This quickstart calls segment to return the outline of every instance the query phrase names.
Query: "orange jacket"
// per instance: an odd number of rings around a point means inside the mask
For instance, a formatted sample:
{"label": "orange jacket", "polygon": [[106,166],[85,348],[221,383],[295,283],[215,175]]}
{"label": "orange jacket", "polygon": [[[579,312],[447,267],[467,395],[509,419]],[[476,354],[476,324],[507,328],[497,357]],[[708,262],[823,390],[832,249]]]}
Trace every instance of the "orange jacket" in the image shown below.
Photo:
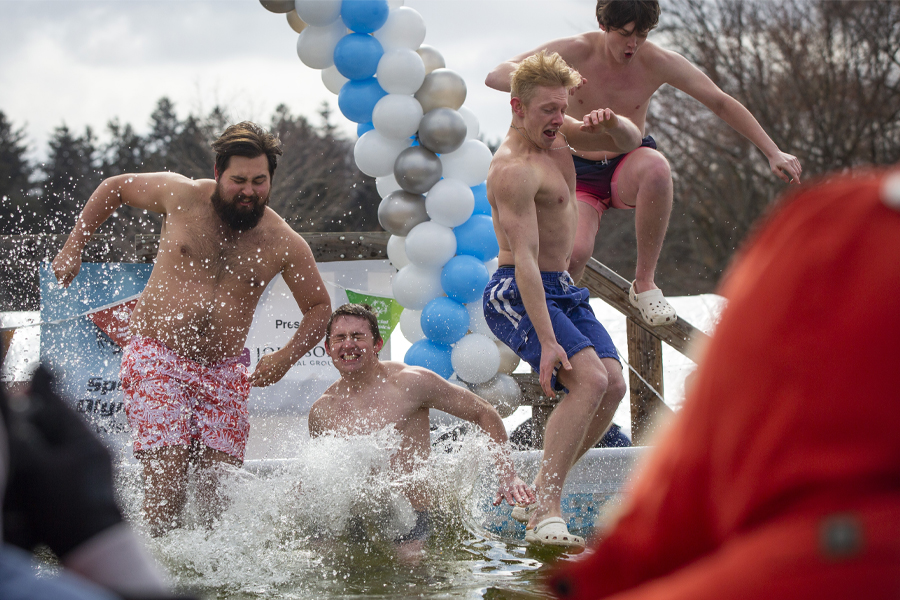
{"label": "orange jacket", "polygon": [[[731,269],[720,292],[729,301],[700,365],[684,406],[641,469],[620,519],[590,552],[557,568],[549,584],[563,598],[667,599],[828,598],[900,599],[900,213],[881,201],[887,173],[871,172],[829,180],[795,194],[770,217]],[[895,171],[893,183],[900,187],[900,172]]]}

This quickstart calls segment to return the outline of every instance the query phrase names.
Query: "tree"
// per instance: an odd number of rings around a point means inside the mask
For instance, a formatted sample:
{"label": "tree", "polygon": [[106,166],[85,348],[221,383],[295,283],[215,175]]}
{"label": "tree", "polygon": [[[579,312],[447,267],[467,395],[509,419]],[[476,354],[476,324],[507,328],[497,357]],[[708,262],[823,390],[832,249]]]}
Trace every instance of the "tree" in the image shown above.
{"label": "tree", "polygon": [[4,113],[0,110],[0,234],[10,234],[28,232],[41,218],[43,211],[31,187],[32,168],[26,157],[25,133],[24,129],[14,129]]}
{"label": "tree", "polygon": [[64,123],[56,128],[49,142],[50,150],[47,163],[41,167],[44,175],[41,181],[43,192],[41,198],[46,210],[46,221],[40,228],[43,232],[67,234],[73,225],[77,215],[101,180],[101,174],[94,168],[96,139],[90,127],[86,128],[82,136],[74,136]]}
{"label": "tree", "polygon": [[356,166],[353,157],[353,143],[339,136],[330,121],[330,113],[326,106],[319,112],[324,124],[316,129],[302,116],[293,116],[285,105],[279,105],[273,115],[271,129],[282,140],[284,153],[275,176],[270,205],[294,228],[301,231],[343,231],[377,229],[377,209],[380,199],[375,189],[373,180],[362,174]]}
{"label": "tree", "polygon": [[[900,3],[884,0],[861,2],[838,0],[669,0],[664,7],[662,27],[666,46],[679,52],[707,73],[716,84],[747,107],[780,148],[798,156],[804,168],[804,179],[870,164],[892,164],[900,158]],[[668,275],[690,263],[693,271],[709,273],[713,284],[756,221],[786,188],[769,173],[767,161],[751,144],[698,103],[667,86],[657,93],[647,123],[673,167],[676,204],[659,271]],[[677,257],[691,257],[680,264],[671,262]],[[702,291],[712,290],[699,282]]]}

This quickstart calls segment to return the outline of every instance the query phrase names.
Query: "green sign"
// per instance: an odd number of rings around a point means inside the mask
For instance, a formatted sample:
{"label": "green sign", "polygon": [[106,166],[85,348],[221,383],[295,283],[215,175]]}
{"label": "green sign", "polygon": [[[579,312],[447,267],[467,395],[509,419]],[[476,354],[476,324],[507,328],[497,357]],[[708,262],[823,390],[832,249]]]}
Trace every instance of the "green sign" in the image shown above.
{"label": "green sign", "polygon": [[377,315],[379,330],[383,339],[387,340],[398,323],[403,308],[397,301],[392,298],[368,295],[352,291],[348,289],[346,292],[349,302],[356,304],[368,304]]}

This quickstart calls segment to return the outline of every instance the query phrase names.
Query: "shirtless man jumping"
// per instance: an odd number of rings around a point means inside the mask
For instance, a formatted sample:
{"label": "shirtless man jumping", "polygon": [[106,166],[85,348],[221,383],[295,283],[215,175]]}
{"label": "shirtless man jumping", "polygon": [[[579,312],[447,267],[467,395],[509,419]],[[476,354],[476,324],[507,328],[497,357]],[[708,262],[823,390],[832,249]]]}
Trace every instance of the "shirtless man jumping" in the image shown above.
{"label": "shirtless man jumping", "polygon": [[578,85],[582,78],[556,54],[541,52],[522,60],[512,76],[512,122],[508,134],[493,158],[487,178],[487,197],[493,209],[493,224],[500,247],[499,266],[484,291],[484,315],[493,333],[538,372],[543,391],[552,398],[563,386],[569,390],[547,420],[542,466],[534,482],[537,501],[531,511],[514,510],[514,517],[528,521],[525,539],[531,543],[583,547],[583,540],[570,535],[561,516],[560,504],[563,485],[572,465],[602,437],[626,388],[615,346],[588,304],[589,292],[576,286],[568,273],[579,217],[575,195],[575,172],[569,147],[620,153],[631,151],[641,143],[640,131],[633,123],[607,109],[590,111],[580,123],[565,115],[570,90]]}
{"label": "shirtless man jumping", "polygon": [[[131,428],[135,454],[143,465],[145,484],[144,511],[153,535],[160,535],[179,524],[185,502],[188,467],[193,463],[199,467],[198,490],[212,517],[218,513],[216,464],[242,465],[249,429],[247,401],[251,386],[267,386],[280,380],[297,360],[322,338],[331,303],[308,244],[267,205],[280,148],[278,139],[251,122],[230,126],[212,145],[216,153],[215,179],[192,180],[174,173],[128,174],[107,178],[90,197],[65,245],[52,263],[59,283],[67,287],[80,270],[82,250],[93,232],[123,204],[165,214],[156,264],[130,319],[131,340],[123,352],[121,375],[125,396],[125,410]],[[270,280],[281,273],[305,318],[285,347],[262,358],[251,375],[240,359],[258,301]]]}
{"label": "shirtless man jumping", "polygon": [[[532,491],[517,475],[506,448],[508,439],[502,419],[492,406],[472,392],[448,382],[430,370],[400,363],[379,361],[378,354],[383,345],[376,316],[366,305],[349,304],[338,307],[327,324],[325,343],[326,349],[341,377],[313,405],[309,413],[308,424],[311,438],[330,433],[347,436],[371,434],[393,425],[401,436],[401,446],[392,459],[392,467],[399,473],[410,473],[428,457],[430,450],[429,409],[433,408],[477,424],[498,445],[497,464],[501,484],[493,504],[498,505],[505,499],[510,505],[533,503],[535,499]],[[397,540],[402,556],[411,557],[420,551],[429,532],[428,505],[420,490],[410,489],[406,493],[418,517],[412,531]]]}
{"label": "shirtless man jumping", "polygon": [[[573,89],[567,114],[579,120],[595,106],[605,106],[628,118],[644,132],[647,112],[653,94],[664,84],[669,84],[695,98],[759,148],[767,158],[772,172],[786,182],[800,183],[801,166],[796,157],[781,151],[746,108],[719,88],[702,72],[682,56],[647,41],[648,33],[657,26],[660,10],[657,0],[598,0],[595,8],[600,30],[552,41],[538,48],[557,53],[584,77],[583,84]],[[569,271],[577,283],[591,255],[602,215],[608,208],[635,209],[635,227],[637,238],[637,266],[629,298],[647,323],[654,326],[674,322],[676,313],[653,281],[668,224],[673,200],[673,183],[668,161],[656,148],[656,142],[647,135],[639,148],[631,152],[572,152],[577,175],[578,229]],[[486,78],[486,85],[500,91],[510,92],[510,75],[521,61],[538,50],[532,50],[500,64]]]}

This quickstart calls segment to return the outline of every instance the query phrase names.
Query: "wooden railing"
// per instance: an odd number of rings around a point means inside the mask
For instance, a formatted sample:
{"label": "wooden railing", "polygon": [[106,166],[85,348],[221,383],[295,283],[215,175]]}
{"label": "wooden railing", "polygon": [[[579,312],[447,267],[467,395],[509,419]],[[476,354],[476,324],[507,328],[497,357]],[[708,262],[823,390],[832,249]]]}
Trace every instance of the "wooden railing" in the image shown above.
{"label": "wooden railing", "polygon": [[[647,326],[642,319],[639,310],[631,305],[627,294],[631,283],[592,257],[588,263],[579,285],[588,289],[593,297],[600,298],[626,316],[628,348],[628,361],[640,377],[629,370],[632,442],[636,445],[644,445],[652,436],[658,422],[671,410],[641,379],[650,384],[660,396],[664,395],[663,378],[662,342],[666,343],[687,356],[690,347],[695,343],[702,343],[709,337],[679,316],[674,323],[656,327]],[[526,376],[517,376],[527,402],[533,406],[534,431],[540,433],[538,441],[542,444],[542,436],[548,416],[557,402],[543,395],[535,375],[530,374]]]}
{"label": "wooden railing", "polygon": [[[589,289],[592,296],[602,299],[627,317],[628,361],[641,377],[629,372],[632,435],[634,444],[641,445],[653,434],[654,424],[660,415],[671,411],[641,379],[645,381],[663,396],[662,342],[666,343],[685,355],[693,342],[706,340],[707,335],[679,317],[675,323],[656,327],[646,325],[628,299],[629,282],[596,260],[591,259],[579,284]],[[65,236],[43,235],[23,235],[19,236],[0,236],[0,287],[6,288],[0,300],[0,310],[35,310],[39,308],[38,264],[53,258],[65,240]],[[301,233],[312,248],[316,261],[386,259],[386,247],[390,234],[383,232],[346,232],[342,233]],[[156,255],[159,235],[136,235],[133,252],[117,250],[109,235],[95,235],[85,249],[85,260],[100,262],[152,262]],[[515,374],[523,393],[523,403],[533,407],[533,416],[538,448],[543,446],[543,433],[547,418],[558,401],[543,396],[535,374]]]}

